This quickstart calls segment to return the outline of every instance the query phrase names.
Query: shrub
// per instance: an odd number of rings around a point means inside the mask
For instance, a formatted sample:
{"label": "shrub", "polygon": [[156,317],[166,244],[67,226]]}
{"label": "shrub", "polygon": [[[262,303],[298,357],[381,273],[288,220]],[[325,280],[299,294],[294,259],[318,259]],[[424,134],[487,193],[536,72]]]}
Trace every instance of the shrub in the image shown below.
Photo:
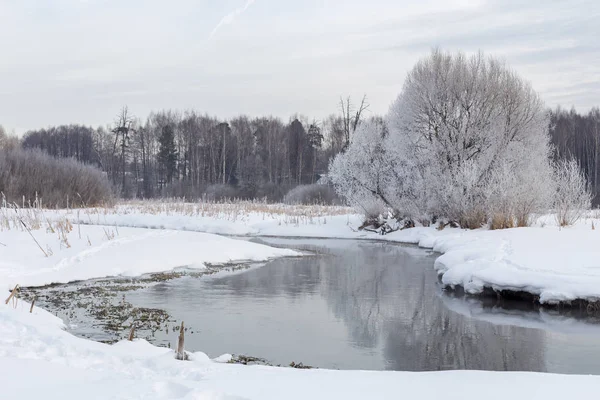
{"label": "shrub", "polygon": [[591,207],[591,194],[588,188],[586,178],[576,160],[572,159],[568,160],[561,160],[557,162],[554,169],[556,186],[556,190],[554,202],[557,222],[560,226],[567,226],[572,225],[580,219],[585,211]]}
{"label": "shrub", "polygon": [[0,149],[0,191],[3,192],[9,202],[21,203],[23,198],[30,200],[36,198],[41,198],[44,205],[52,207],[67,207],[67,198],[69,205],[78,206],[86,205],[91,206],[109,203],[113,200],[113,191],[105,174],[96,168],[79,163],[73,159],[57,159],[38,150]]}
{"label": "shrub", "polygon": [[217,202],[221,202],[227,200],[231,200],[237,197],[237,192],[236,188],[230,185],[222,184],[214,184],[207,187],[205,191],[203,196],[205,200],[210,201]]}
{"label": "shrub", "polygon": [[278,203],[283,201],[284,196],[288,193],[290,189],[290,185],[283,184],[267,183],[259,185],[254,196],[258,199],[266,199],[267,202],[272,203]]}
{"label": "shrub", "polygon": [[300,185],[292,189],[284,196],[283,201],[285,204],[304,205],[329,205],[340,204],[340,201],[334,190],[330,186],[319,184],[311,184],[309,185]]}

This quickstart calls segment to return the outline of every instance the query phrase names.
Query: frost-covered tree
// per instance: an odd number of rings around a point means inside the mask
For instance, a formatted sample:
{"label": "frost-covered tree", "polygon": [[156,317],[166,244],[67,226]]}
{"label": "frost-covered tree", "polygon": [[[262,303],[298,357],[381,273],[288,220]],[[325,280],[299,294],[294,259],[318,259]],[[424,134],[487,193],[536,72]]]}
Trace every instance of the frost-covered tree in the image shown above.
{"label": "frost-covered tree", "polygon": [[[377,141],[370,139],[359,140],[362,135],[357,134],[347,150],[332,163],[331,175],[341,194],[356,204],[375,198],[383,205],[408,218],[443,217],[453,220],[466,227],[476,228],[494,218],[503,221],[501,227],[528,224],[531,213],[548,206],[552,192],[548,115],[540,98],[527,83],[500,61],[486,57],[481,53],[468,57],[461,53],[451,54],[435,50],[429,56],[421,60],[408,74],[401,93],[391,107],[387,116],[387,134]],[[345,178],[355,182],[357,178],[365,188],[361,191],[340,182]]]}
{"label": "frost-covered tree", "polygon": [[332,162],[330,168],[330,179],[337,192],[348,201],[350,205],[358,209],[368,217],[377,216],[387,207],[393,208],[392,204],[387,200],[385,190],[394,183],[390,181],[393,174],[392,168],[385,158],[384,143],[384,132],[381,127],[371,123],[364,123],[359,127],[345,153],[341,156],[336,157]]}
{"label": "frost-covered tree", "polygon": [[561,226],[567,226],[572,225],[580,219],[584,212],[590,208],[591,204],[591,196],[585,175],[574,158],[569,160],[561,160],[557,162],[554,169],[556,188],[555,200],[554,204],[557,222]]}
{"label": "frost-covered tree", "polygon": [[375,217],[387,209],[394,210],[409,209],[412,196],[409,189],[403,184],[409,181],[410,166],[407,161],[400,158],[390,158],[397,156],[399,153],[386,149],[389,134],[383,122],[372,119],[361,124],[353,136],[346,152],[334,159],[330,167],[330,178],[337,192],[346,199],[349,204],[355,207],[369,217]]}

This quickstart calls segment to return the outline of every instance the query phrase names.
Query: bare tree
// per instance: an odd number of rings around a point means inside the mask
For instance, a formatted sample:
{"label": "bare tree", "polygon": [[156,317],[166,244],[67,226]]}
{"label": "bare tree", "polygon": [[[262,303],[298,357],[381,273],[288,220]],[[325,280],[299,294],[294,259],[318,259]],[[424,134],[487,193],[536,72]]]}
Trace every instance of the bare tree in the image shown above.
{"label": "bare tree", "polygon": [[127,106],[124,106],[117,118],[116,125],[111,131],[115,135],[115,139],[113,147],[113,154],[116,153],[117,142],[121,150],[121,166],[122,188],[122,193],[126,193],[126,151],[129,145],[130,138],[130,134],[135,132],[132,126],[134,120],[129,114]]}
{"label": "bare tree", "polygon": [[0,149],[13,149],[19,147],[19,141],[17,137],[13,134],[14,135],[9,135],[3,127],[4,126],[0,125]]}
{"label": "bare tree", "polygon": [[349,95],[345,100],[340,96],[340,108],[342,115],[345,143],[345,148],[349,145],[351,136],[356,130],[362,119],[364,111],[368,110],[369,106],[366,95],[364,95],[357,110],[354,108]]}

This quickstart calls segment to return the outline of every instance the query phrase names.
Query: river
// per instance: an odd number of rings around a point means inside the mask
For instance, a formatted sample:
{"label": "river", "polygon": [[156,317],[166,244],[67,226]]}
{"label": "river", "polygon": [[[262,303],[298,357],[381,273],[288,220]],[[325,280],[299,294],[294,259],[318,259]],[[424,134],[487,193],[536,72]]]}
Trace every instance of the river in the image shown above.
{"label": "river", "polygon": [[[424,371],[462,369],[556,372],[561,373],[600,374],[600,322],[584,312],[541,310],[532,305],[491,299],[465,298],[442,290],[433,267],[436,254],[416,247],[371,241],[320,239],[289,239],[269,238],[254,241],[276,246],[298,249],[307,253],[306,257],[277,259],[262,265],[232,272],[221,272],[200,277],[184,276],[123,293],[133,306],[165,310],[175,322],[185,321],[187,327],[186,348],[191,351],[203,351],[213,358],[224,353],[258,356],[273,364],[287,365],[292,361],[321,368]],[[176,337],[171,328],[158,330],[147,338],[159,345],[174,343]],[[68,324],[73,333],[94,338],[95,327],[82,321]]]}

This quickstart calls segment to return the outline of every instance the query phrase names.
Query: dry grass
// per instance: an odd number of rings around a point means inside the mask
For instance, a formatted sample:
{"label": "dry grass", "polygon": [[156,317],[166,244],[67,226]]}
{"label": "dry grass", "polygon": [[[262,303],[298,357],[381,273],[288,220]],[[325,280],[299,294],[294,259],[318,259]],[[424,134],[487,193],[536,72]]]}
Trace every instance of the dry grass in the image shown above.
{"label": "dry grass", "polygon": [[126,215],[131,214],[144,215],[174,215],[192,217],[202,217],[232,221],[243,221],[251,215],[258,215],[265,219],[283,219],[290,223],[299,223],[306,222],[312,218],[320,218],[328,216],[353,214],[354,210],[348,207],[315,205],[300,205],[270,204],[260,201],[203,202],[192,203],[174,200],[165,200],[159,201],[153,200],[151,201],[126,201],[112,207],[99,207],[86,209],[87,218],[99,220],[99,216],[106,215]]}
{"label": "dry grass", "polygon": [[[19,220],[23,221],[32,232],[44,228],[48,233],[57,234],[61,247],[70,247],[68,235],[74,230],[71,221],[93,225],[113,225],[106,222],[106,216],[129,215],[145,215],[180,216],[194,218],[207,218],[232,222],[244,222],[250,218],[266,220],[277,220],[280,225],[326,224],[329,216],[353,214],[354,210],[348,207],[336,206],[270,204],[263,201],[240,201],[218,202],[203,201],[196,203],[192,203],[174,199],[145,201],[125,201],[113,206],[97,207],[74,210],[70,212],[57,214],[41,207],[41,198],[31,203],[23,202],[24,208],[14,204],[4,204],[0,209],[0,230],[25,230]],[[111,240],[118,235],[118,229],[115,225],[113,230],[105,231],[106,239]],[[79,225],[77,231],[80,239],[81,237]]]}
{"label": "dry grass", "polygon": [[490,223],[490,230],[504,229],[508,229],[516,227],[519,224],[515,224],[515,219],[511,215],[507,215],[498,213],[492,216]]}

